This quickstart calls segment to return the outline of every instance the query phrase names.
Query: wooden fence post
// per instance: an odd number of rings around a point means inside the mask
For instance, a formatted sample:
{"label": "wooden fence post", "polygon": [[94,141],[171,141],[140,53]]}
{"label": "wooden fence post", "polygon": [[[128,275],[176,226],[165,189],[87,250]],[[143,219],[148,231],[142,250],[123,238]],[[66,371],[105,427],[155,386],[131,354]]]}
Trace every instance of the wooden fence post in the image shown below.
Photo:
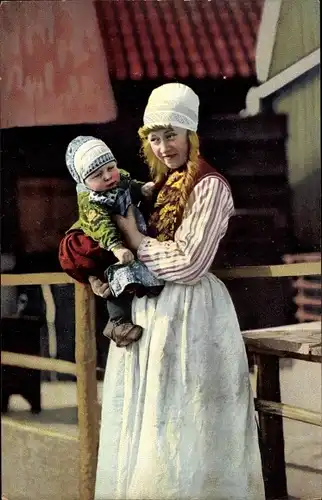
{"label": "wooden fence post", "polygon": [[[266,496],[268,500],[273,499],[280,499],[287,498],[287,488],[285,462],[283,424],[283,416],[268,414],[259,410],[259,421],[262,449],[263,467],[263,471],[265,483]],[[277,403],[281,403],[279,368],[279,358],[273,355],[257,354],[255,362],[258,366],[257,383],[257,399],[264,400],[272,401]]]}
{"label": "wooden fence post", "polygon": [[79,434],[79,500],[93,500],[94,496],[99,432],[99,413],[97,393],[96,366],[96,346],[95,323],[95,306],[94,297],[89,287],[76,283],[75,288],[75,352],[77,383],[78,416]]}

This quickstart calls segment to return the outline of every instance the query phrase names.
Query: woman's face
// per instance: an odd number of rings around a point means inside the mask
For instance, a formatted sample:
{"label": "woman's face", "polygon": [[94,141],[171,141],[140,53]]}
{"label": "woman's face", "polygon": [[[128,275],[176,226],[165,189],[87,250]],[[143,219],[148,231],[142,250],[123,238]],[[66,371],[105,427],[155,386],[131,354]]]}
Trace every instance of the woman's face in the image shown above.
{"label": "woman's face", "polygon": [[187,162],[189,153],[188,134],[187,130],[177,127],[170,127],[166,128],[163,128],[149,133],[148,140],[155,156],[160,160],[170,169],[176,169],[181,167]]}

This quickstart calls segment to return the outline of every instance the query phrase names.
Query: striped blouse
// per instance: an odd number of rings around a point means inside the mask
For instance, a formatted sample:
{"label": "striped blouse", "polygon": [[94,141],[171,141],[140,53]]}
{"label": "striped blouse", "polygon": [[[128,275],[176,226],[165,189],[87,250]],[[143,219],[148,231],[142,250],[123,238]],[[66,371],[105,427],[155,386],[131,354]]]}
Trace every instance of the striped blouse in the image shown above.
{"label": "striped blouse", "polygon": [[222,177],[211,175],[202,179],[196,185],[189,198],[182,222],[175,234],[174,241],[160,242],[158,240],[147,237],[143,239],[138,250],[138,257],[157,278],[184,284],[194,284],[209,271],[217,251],[220,242],[227,230],[229,219],[233,214],[234,208],[230,189]]}

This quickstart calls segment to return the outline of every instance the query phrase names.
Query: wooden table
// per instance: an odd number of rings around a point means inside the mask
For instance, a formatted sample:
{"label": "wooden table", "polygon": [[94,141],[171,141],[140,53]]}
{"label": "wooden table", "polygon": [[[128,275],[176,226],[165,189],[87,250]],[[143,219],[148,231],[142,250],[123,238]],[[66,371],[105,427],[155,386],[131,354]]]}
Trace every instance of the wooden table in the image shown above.
{"label": "wooden table", "polygon": [[322,426],[322,413],[315,412],[281,403],[280,379],[279,374],[279,358],[289,358],[321,363],[322,359],[321,344],[321,321],[313,322],[258,330],[244,331],[243,335],[248,352],[253,354],[258,368],[257,375],[257,397],[255,401],[255,406],[258,411],[264,475],[267,499],[280,499],[287,498],[287,489],[284,444],[283,423],[283,417],[315,425]]}

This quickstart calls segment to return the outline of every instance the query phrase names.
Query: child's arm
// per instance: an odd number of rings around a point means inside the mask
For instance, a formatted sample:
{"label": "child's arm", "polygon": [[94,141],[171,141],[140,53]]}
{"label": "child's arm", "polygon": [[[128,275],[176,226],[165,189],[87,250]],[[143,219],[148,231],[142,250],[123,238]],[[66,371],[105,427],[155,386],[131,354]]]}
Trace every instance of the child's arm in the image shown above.
{"label": "child's arm", "polygon": [[152,198],[155,185],[153,182],[147,182],[147,183],[133,179],[132,180],[129,173],[121,169],[120,170],[123,179],[128,183],[133,204],[137,205],[136,204],[144,198]]}
{"label": "child's arm", "polygon": [[127,248],[122,245],[120,245],[111,249],[111,250],[115,256],[119,261],[122,264],[131,263],[134,259],[134,254]]}
{"label": "child's arm", "polygon": [[80,193],[78,197],[79,207],[79,218],[82,228],[86,234],[99,243],[101,247],[113,253],[120,263],[127,263],[134,260],[134,255],[129,249],[125,248],[119,231],[117,226],[110,215],[106,210],[106,208],[97,203],[93,202],[89,200],[87,194]]}

